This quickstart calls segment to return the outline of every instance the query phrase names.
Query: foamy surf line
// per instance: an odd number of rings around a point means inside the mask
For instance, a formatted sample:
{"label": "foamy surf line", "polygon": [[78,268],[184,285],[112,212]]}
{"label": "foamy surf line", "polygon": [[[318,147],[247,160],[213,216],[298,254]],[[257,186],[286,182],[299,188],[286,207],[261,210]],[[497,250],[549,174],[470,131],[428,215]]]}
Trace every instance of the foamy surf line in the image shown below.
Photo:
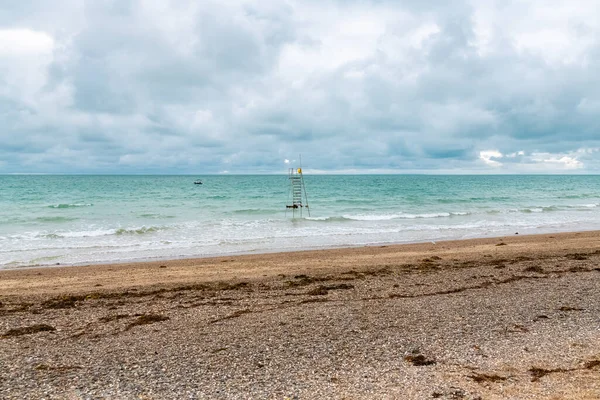
{"label": "foamy surf line", "polygon": [[[283,255],[316,251],[337,251],[355,249],[365,247],[399,247],[413,245],[429,244],[445,246],[449,243],[462,243],[466,245],[470,242],[480,240],[496,240],[510,238],[523,238],[542,237],[548,235],[556,235],[565,236],[587,234],[600,234],[600,229],[594,228],[574,231],[549,230],[532,233],[518,233],[491,236],[485,235],[476,235],[469,237],[448,237],[436,240],[399,241],[390,241],[370,242],[345,245],[319,245],[281,248],[277,249],[258,249],[217,253],[194,254],[160,257],[162,256],[127,257],[111,260],[98,261],[98,260],[81,261],[69,263],[61,262],[0,266],[0,271],[39,268],[84,267],[137,264],[142,265],[148,263],[161,263],[213,259],[220,259],[228,257],[258,256],[263,255],[279,254]],[[47,260],[57,260],[52,256],[46,256]]]}

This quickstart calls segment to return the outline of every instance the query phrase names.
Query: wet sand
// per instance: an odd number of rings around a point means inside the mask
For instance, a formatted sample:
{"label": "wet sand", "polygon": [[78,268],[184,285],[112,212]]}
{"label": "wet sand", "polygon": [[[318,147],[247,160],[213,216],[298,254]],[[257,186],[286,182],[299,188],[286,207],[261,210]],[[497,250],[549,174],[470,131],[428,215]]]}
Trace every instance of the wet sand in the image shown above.
{"label": "wet sand", "polygon": [[177,399],[181,398],[350,399],[480,399],[600,399],[600,231],[403,245],[96,266],[33,268],[0,271],[0,399],[76,398]]}

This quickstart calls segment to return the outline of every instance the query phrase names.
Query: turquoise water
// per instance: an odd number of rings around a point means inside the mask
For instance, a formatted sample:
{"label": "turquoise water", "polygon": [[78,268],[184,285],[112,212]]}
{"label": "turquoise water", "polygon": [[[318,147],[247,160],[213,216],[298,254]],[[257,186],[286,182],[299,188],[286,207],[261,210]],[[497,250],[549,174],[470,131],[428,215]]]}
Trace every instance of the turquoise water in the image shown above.
{"label": "turquoise water", "polygon": [[[31,265],[78,264],[320,248],[430,241],[519,234],[600,229],[600,176],[431,176],[415,175],[305,176],[311,215],[293,218],[291,212],[285,208],[289,193],[288,176],[220,176],[0,176],[0,269]],[[202,178],[204,185],[193,185],[195,178]]]}

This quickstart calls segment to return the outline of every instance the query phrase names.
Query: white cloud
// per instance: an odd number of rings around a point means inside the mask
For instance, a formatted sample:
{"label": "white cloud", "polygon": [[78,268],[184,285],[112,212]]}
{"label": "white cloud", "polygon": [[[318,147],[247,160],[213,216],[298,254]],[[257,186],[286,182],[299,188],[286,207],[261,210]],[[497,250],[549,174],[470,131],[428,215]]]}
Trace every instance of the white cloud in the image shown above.
{"label": "white cloud", "polygon": [[54,41],[52,37],[46,33],[27,29],[0,29],[0,56],[18,56],[34,55],[39,56],[48,55],[52,53],[54,46]]}
{"label": "white cloud", "polygon": [[48,69],[53,59],[53,53],[55,49],[55,43],[52,37],[46,33],[28,29],[4,29],[0,29],[0,96],[21,102],[35,108],[43,99],[39,97],[48,93],[41,93],[48,80]]}
{"label": "white cloud", "polygon": [[483,150],[485,151],[480,151],[479,156],[479,157],[483,162],[489,166],[496,167],[501,167],[502,163],[494,159],[499,159],[503,157],[503,154],[496,150]]}
{"label": "white cloud", "polygon": [[515,152],[504,155],[504,157],[509,158],[515,158],[519,156],[524,156],[525,154],[525,152],[523,151],[517,151],[519,152]]}
{"label": "white cloud", "polygon": [[584,167],[583,163],[575,157],[571,155],[557,155],[545,153],[533,153],[531,157],[532,161],[548,166],[550,168],[556,168],[569,170],[576,169],[580,169]]}

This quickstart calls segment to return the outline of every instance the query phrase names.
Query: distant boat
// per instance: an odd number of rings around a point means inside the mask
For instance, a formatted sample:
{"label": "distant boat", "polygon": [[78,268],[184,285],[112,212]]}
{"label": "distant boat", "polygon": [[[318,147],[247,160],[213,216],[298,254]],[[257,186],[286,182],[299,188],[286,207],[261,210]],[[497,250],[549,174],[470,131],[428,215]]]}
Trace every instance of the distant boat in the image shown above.
{"label": "distant boat", "polygon": [[204,183],[200,180],[196,180],[195,182],[194,180],[194,184],[200,185]]}

